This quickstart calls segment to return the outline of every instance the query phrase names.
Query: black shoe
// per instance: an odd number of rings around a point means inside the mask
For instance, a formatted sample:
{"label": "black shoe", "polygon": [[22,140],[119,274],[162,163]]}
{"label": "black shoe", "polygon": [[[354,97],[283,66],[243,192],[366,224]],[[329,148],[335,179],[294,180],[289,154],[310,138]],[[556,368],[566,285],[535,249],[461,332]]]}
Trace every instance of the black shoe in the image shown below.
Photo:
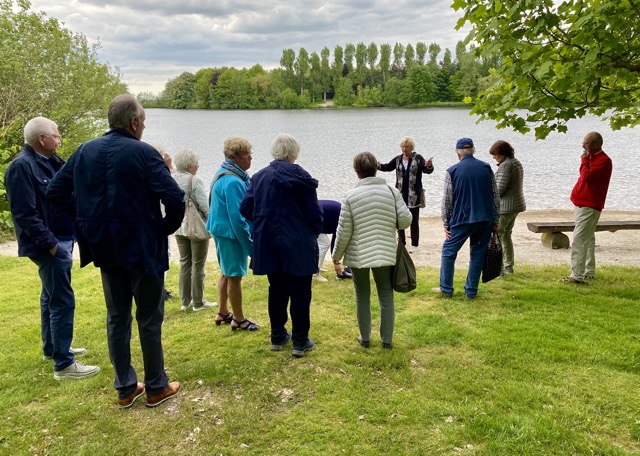
{"label": "black shoe", "polygon": [[314,342],[312,339],[308,339],[306,343],[302,346],[298,347],[294,346],[292,352],[292,356],[299,358],[303,357],[306,353],[306,352],[310,351],[314,349]]}
{"label": "black shoe", "polygon": [[352,275],[351,271],[347,271],[347,268],[345,268],[341,274],[336,274],[337,279],[352,279],[353,275]]}
{"label": "black shoe", "polygon": [[175,298],[172,294],[172,292],[166,289],[164,289],[164,301],[167,301],[171,299],[175,299]]}

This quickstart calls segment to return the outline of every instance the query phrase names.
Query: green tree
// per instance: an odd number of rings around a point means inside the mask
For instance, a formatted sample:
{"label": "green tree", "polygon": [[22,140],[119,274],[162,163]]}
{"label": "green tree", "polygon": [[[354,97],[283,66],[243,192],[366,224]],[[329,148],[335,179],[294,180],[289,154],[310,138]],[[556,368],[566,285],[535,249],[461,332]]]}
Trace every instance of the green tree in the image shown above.
{"label": "green tree", "polygon": [[416,45],[416,63],[422,66],[425,62],[425,57],[427,52],[427,48],[424,42],[418,42]]}
{"label": "green tree", "polygon": [[0,166],[13,159],[15,150],[12,146],[23,144],[23,127],[29,119],[41,115],[55,120],[65,141],[65,147],[60,151],[67,154],[73,152],[79,143],[99,135],[106,127],[106,109],[114,96],[127,91],[118,71],[98,61],[97,54],[100,44],[90,46],[85,36],[69,31],[57,19],[47,17],[44,12],[30,12],[30,2],[25,0],[0,0],[0,150],[11,150],[4,158],[0,158]]}
{"label": "green tree", "polygon": [[404,65],[403,61],[404,53],[404,46],[400,43],[395,43],[393,50],[393,61],[391,69],[391,73],[397,78],[402,78],[404,75]]}
{"label": "green tree", "polygon": [[354,82],[358,85],[364,85],[366,80],[368,71],[367,64],[367,46],[363,42],[359,42],[356,46],[356,52],[355,57],[356,61],[355,80]]}
{"label": "green tree", "polygon": [[431,43],[428,48],[429,57],[429,61],[428,63],[431,67],[436,68],[438,64],[437,62],[437,58],[441,50],[441,47],[436,43]]}
{"label": "green tree", "polygon": [[194,95],[194,90],[196,79],[195,74],[188,72],[184,72],[176,78],[170,79],[166,84],[162,96],[169,104],[169,107],[175,109],[184,109],[194,107],[195,96]]}
{"label": "green tree", "polygon": [[376,75],[376,67],[378,56],[378,48],[375,42],[371,42],[367,49],[367,62],[369,66],[370,80],[373,85],[376,80],[375,73]]}
{"label": "green tree", "polygon": [[323,101],[326,102],[327,98],[327,94],[331,88],[331,69],[329,61],[330,54],[330,50],[325,46],[321,52],[321,60],[320,67],[321,77],[320,79],[321,83],[321,87],[323,94]]}
{"label": "green tree", "polygon": [[308,75],[310,66],[308,53],[305,48],[300,48],[297,58],[294,65],[297,83],[297,87],[299,95],[302,95],[304,91],[307,77]]}
{"label": "green tree", "polygon": [[283,80],[287,87],[291,88],[296,90],[297,84],[294,66],[296,57],[294,49],[284,49],[282,56],[280,60],[280,65],[284,71],[283,76]]}
{"label": "green tree", "polygon": [[413,46],[410,44],[408,44],[405,49],[405,68],[407,71],[411,69],[415,64],[415,52]]}
{"label": "green tree", "polygon": [[429,66],[414,65],[408,70],[407,77],[408,85],[411,92],[410,98],[412,103],[418,105],[423,105],[436,100],[437,88],[435,81],[435,77],[432,68]]}
{"label": "green tree", "polygon": [[233,68],[228,68],[217,79],[214,90],[215,106],[222,109],[249,109],[257,106],[257,100],[254,88],[251,83],[251,76],[248,70],[240,70]]}
{"label": "green tree", "polygon": [[352,75],[354,71],[353,61],[355,56],[355,47],[352,43],[348,43],[345,47],[344,52],[344,64],[346,65],[349,75]]}
{"label": "green tree", "polygon": [[495,53],[501,57],[503,64],[496,68],[495,83],[479,96],[472,111],[483,119],[495,120],[500,128],[509,127],[523,133],[534,127],[536,138],[544,138],[553,130],[565,132],[567,120],[589,114],[608,117],[612,129],[638,125],[640,121],[640,20],[640,3],[636,0],[565,0],[561,2],[549,0],[454,0],[452,7],[464,13],[457,25],[457,29],[470,22],[472,29],[467,39],[478,43],[480,54],[487,57]]}
{"label": "green tree", "polygon": [[205,68],[198,70],[195,74],[195,80],[193,92],[194,94],[194,107],[201,109],[205,109],[211,107],[213,94],[212,90],[213,84],[213,79],[214,75],[218,70],[214,68]]}
{"label": "green tree", "polygon": [[387,82],[382,95],[382,100],[385,106],[404,106],[410,102],[411,92],[406,80],[392,77]]}
{"label": "green tree", "polygon": [[341,45],[336,45],[333,55],[334,59],[332,66],[332,85],[335,92],[340,84],[342,78],[342,74],[344,63],[344,51]]}
{"label": "green tree", "polygon": [[353,83],[350,77],[348,76],[341,79],[340,83],[335,92],[334,101],[337,106],[352,106],[356,99],[356,96],[353,89]]}
{"label": "green tree", "polygon": [[380,70],[382,78],[383,88],[390,75],[391,61],[391,47],[389,43],[385,43],[380,46],[380,58],[379,62]]}
{"label": "green tree", "polygon": [[312,52],[310,56],[310,70],[309,74],[310,86],[310,97],[312,102],[316,102],[316,96],[319,95],[322,90],[322,84],[321,61],[319,56],[316,52]]}

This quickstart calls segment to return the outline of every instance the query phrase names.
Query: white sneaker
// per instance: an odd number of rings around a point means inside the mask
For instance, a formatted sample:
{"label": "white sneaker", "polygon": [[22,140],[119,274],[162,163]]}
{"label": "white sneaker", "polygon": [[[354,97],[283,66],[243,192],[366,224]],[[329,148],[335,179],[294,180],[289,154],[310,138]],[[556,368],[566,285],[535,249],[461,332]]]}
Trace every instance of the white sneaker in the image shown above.
{"label": "white sneaker", "polygon": [[320,273],[316,273],[315,275],[314,273],[312,279],[321,282],[326,282],[329,280],[327,279],[319,274]]}
{"label": "white sneaker", "polygon": [[180,309],[181,311],[185,311],[189,309],[188,308],[193,306],[193,302],[190,302],[189,305],[185,306],[186,305],[181,305]]}
{"label": "white sneaker", "polygon": [[62,370],[54,372],[54,380],[60,380],[66,378],[75,379],[79,379],[94,376],[100,372],[100,367],[96,366],[85,365],[77,361]]}
{"label": "white sneaker", "polygon": [[207,308],[214,307],[218,305],[217,302],[213,302],[203,301],[203,305],[201,307],[197,307],[193,306],[193,312],[203,310]]}
{"label": "white sneaker", "polygon": [[[78,348],[70,348],[70,352],[74,355],[74,357],[83,355],[87,353],[87,349],[85,348],[80,347]],[[53,356],[45,355],[43,355],[43,360],[53,360]]]}

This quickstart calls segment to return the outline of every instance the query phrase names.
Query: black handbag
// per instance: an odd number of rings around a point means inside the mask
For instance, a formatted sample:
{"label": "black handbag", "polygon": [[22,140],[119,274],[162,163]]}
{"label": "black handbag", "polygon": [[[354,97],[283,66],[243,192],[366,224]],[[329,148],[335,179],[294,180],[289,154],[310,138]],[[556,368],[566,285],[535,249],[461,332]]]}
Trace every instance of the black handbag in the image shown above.
{"label": "black handbag", "polygon": [[497,232],[493,231],[490,236],[489,243],[486,253],[482,271],[482,282],[485,283],[494,279],[501,275],[503,264],[503,257],[501,241]]}
{"label": "black handbag", "polygon": [[[416,269],[412,259],[409,254],[404,244],[398,239],[396,255],[396,263],[393,268],[392,277],[392,287],[397,292],[406,293],[416,289],[417,284],[416,273]],[[395,196],[390,186],[389,188],[394,200],[394,212],[395,210]],[[396,227],[397,225],[397,211],[396,213]]]}
{"label": "black handbag", "polygon": [[402,242],[398,241],[396,259],[396,263],[393,269],[392,282],[393,289],[397,292],[406,293],[415,289],[417,285],[416,274],[416,268],[405,246]]}

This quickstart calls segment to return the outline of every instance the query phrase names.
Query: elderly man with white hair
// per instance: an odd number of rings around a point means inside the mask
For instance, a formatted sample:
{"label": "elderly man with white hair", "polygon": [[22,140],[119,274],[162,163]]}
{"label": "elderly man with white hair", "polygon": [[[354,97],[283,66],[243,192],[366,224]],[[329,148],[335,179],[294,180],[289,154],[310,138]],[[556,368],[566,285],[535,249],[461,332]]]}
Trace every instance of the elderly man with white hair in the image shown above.
{"label": "elderly man with white hair", "polygon": [[[87,353],[85,348],[71,348],[74,326],[75,298],[71,283],[72,254],[74,243],[74,222],[70,217],[50,204],[46,199],[45,192],[49,182],[65,164],[57,154],[61,139],[57,126],[53,121],[43,117],[37,117],[28,121],[24,129],[25,146],[6,170],[5,183],[18,243],[18,254],[31,259],[37,266],[42,285],[40,298],[42,350],[44,359],[54,361],[54,379],[77,379],[93,376],[101,370],[98,366],[88,366],[75,361],[75,356]],[[71,195],[61,202],[72,211],[76,200]]]}
{"label": "elderly man with white hair", "polygon": [[471,138],[462,138],[457,141],[456,150],[459,162],[448,169],[445,175],[444,192],[441,210],[445,235],[445,239],[442,250],[440,277],[440,286],[432,290],[449,298],[454,292],[453,283],[456,255],[466,241],[470,238],[470,259],[467,277],[464,288],[467,298],[473,299],[477,296],[479,282],[491,232],[498,229],[499,211],[499,196],[494,175],[489,164],[474,158],[475,148]]}

